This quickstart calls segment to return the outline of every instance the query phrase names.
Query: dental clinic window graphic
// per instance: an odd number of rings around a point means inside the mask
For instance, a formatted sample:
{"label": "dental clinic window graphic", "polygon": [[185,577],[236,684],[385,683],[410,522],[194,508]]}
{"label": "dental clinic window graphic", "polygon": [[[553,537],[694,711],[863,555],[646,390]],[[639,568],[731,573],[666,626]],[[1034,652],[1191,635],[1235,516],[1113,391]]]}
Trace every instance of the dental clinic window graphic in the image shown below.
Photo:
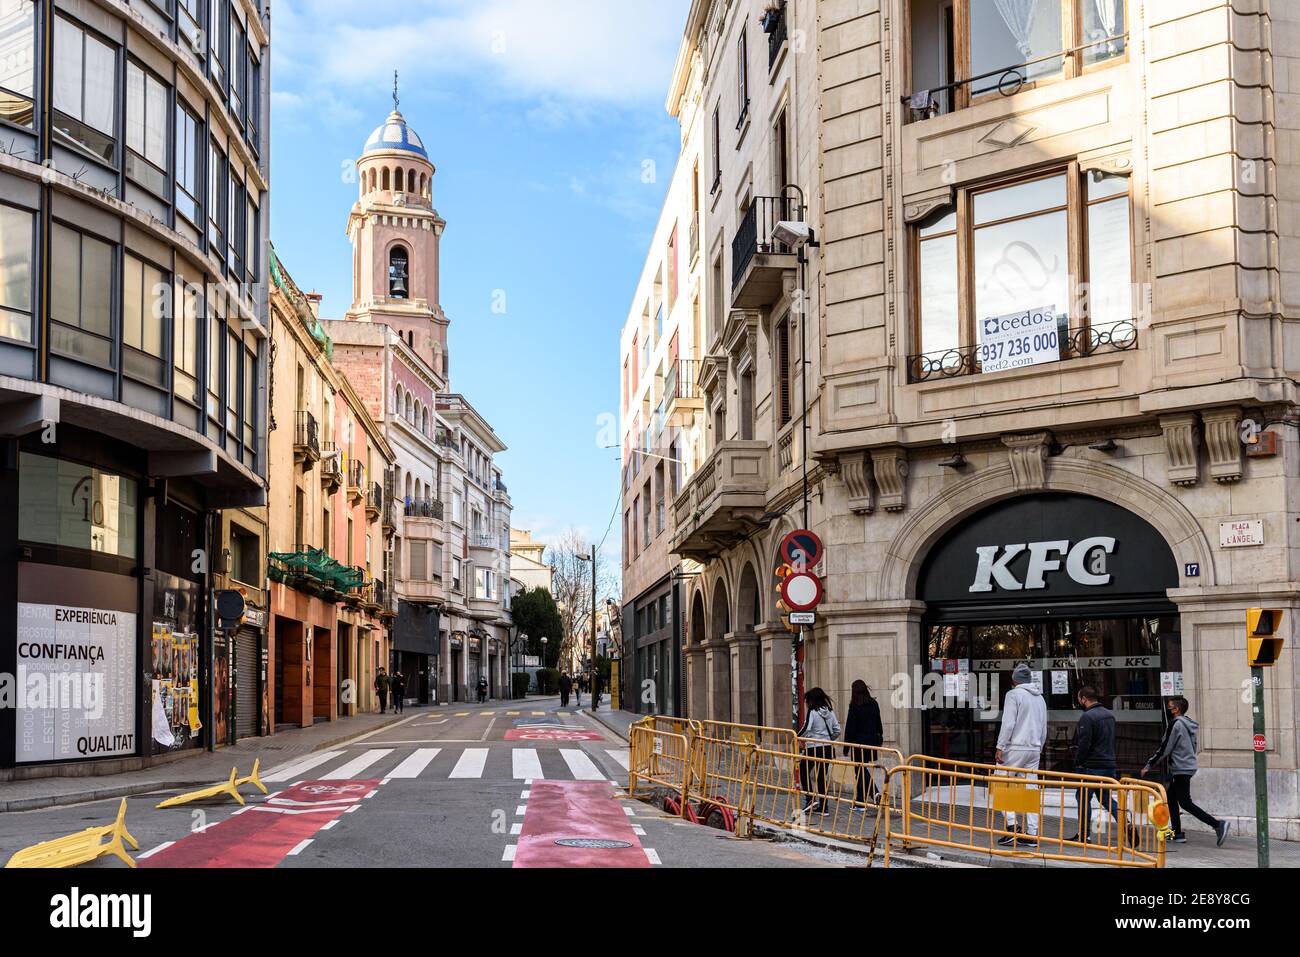
{"label": "dental clinic window graphic", "polygon": [[136,614],[118,610],[20,602],[17,607],[16,761],[20,763],[135,754],[136,749],[134,693]]}

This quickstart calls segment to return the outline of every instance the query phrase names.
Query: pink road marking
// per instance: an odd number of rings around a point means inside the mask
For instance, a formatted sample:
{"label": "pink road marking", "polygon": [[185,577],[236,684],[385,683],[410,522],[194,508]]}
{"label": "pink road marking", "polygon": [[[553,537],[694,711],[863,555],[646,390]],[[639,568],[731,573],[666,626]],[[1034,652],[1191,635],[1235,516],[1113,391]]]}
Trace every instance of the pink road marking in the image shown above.
{"label": "pink road marking", "polygon": [[507,731],[505,735],[505,741],[566,741],[605,740],[600,733],[579,729],[541,729],[515,728]]}
{"label": "pink road marking", "polygon": [[206,829],[189,835],[139,863],[141,867],[170,868],[268,868],[276,866],[295,848],[347,811],[354,808],[379,785],[378,779],[344,781],[311,781],[303,782]]}
{"label": "pink road marking", "polygon": [[[648,868],[650,863],[620,803],[612,797],[614,790],[607,782],[535,781],[531,786],[529,800],[514,860],[513,867],[616,868]],[[626,842],[629,847],[614,849],[573,848],[557,845],[555,841],[573,838],[603,839]]]}

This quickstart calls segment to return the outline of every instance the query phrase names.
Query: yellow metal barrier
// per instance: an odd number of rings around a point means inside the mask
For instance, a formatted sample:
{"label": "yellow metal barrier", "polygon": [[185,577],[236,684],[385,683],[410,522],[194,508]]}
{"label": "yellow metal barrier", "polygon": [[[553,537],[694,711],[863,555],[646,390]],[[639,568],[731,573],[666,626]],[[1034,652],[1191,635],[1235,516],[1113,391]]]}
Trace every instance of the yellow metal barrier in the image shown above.
{"label": "yellow metal barrier", "polygon": [[241,806],[246,803],[237,790],[237,768],[233,767],[228,781],[166,799],[155,806],[159,809],[173,807],[224,794],[228,794],[236,800]]}
{"label": "yellow metal barrier", "polygon": [[[1062,772],[1020,769],[915,755],[886,773],[886,867],[893,847],[919,845],[955,848],[997,856],[1140,868],[1164,867],[1164,838],[1158,818],[1165,803],[1163,788],[1150,782]],[[1016,838],[1014,845],[1002,846],[997,842],[1007,837]]]}
{"label": "yellow metal barrier", "polygon": [[116,819],[111,825],[88,828],[73,835],[44,842],[18,851],[6,863],[5,868],[65,868],[87,863],[107,854],[115,855],[133,869],[138,865],[125,850],[124,842],[129,843],[132,848],[138,850],[138,843],[125,827],[127,801],[122,799]]}
{"label": "yellow metal barrier", "polygon": [[248,776],[239,779],[234,782],[237,788],[249,783],[254,784],[264,795],[268,794],[268,790],[262,782],[260,778],[260,758],[256,758],[254,763],[252,771]]}
{"label": "yellow metal barrier", "polygon": [[655,788],[666,790],[676,803],[678,816],[685,815],[691,773],[691,748],[686,735],[657,729],[653,720],[644,719],[633,724],[630,729],[629,750],[629,796],[636,797],[652,794]]}

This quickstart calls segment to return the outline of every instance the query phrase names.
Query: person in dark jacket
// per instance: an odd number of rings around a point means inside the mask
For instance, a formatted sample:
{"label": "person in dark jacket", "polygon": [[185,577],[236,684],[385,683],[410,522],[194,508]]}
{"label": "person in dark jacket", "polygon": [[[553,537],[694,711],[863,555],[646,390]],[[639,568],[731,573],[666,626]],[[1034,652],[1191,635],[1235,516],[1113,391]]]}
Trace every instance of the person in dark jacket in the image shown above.
{"label": "person in dark jacket", "polygon": [[395,671],[390,678],[390,689],[395,713],[400,713],[404,711],[404,702],[405,682],[404,675],[399,671]]}
{"label": "person in dark jacket", "polygon": [[597,710],[601,700],[602,692],[602,688],[601,677],[598,672],[593,670],[590,680],[591,687],[590,691],[591,695],[591,710]]}
{"label": "person in dark jacket", "polygon": [[559,682],[559,687],[561,703],[561,707],[567,707],[571,691],[572,691],[573,683],[567,672],[562,672]]}
{"label": "person in dark jacket", "polygon": [[[851,684],[851,699],[844,726],[844,744],[849,745],[859,745],[874,748],[883,747],[883,727],[878,703],[873,697],[867,684],[859,679]],[[878,793],[874,780],[870,763],[878,760],[878,754],[855,747],[845,747],[845,753],[849,759],[859,762],[855,767],[856,793],[858,803],[877,803]]]}
{"label": "person in dark jacket", "polygon": [[[1116,726],[1114,714],[1100,702],[1097,690],[1091,686],[1083,686],[1077,693],[1077,700],[1083,711],[1078,721],[1075,739],[1075,769],[1078,774],[1118,778],[1115,746]],[[1117,795],[1112,788],[1084,786],[1078,789],[1079,833],[1067,840],[1087,842],[1094,797],[1103,808],[1108,808],[1112,818],[1118,822],[1120,818]],[[1135,835],[1130,831],[1131,842]]]}
{"label": "person in dark jacket", "polygon": [[375,679],[374,686],[376,692],[381,706],[381,714],[386,713],[389,688],[389,678],[384,668],[381,667]]}
{"label": "person in dark jacket", "polygon": [[1190,788],[1192,779],[1198,768],[1197,754],[1199,725],[1186,714],[1190,705],[1184,696],[1167,699],[1167,709],[1171,720],[1161,746],[1146,763],[1141,772],[1143,777],[1149,775],[1152,765],[1166,761],[1171,781],[1169,792],[1169,809],[1174,833],[1173,842],[1185,843],[1186,839],[1181,823],[1180,808],[1187,811],[1215,832],[1217,845],[1221,846],[1226,841],[1231,822],[1216,819],[1193,802]]}

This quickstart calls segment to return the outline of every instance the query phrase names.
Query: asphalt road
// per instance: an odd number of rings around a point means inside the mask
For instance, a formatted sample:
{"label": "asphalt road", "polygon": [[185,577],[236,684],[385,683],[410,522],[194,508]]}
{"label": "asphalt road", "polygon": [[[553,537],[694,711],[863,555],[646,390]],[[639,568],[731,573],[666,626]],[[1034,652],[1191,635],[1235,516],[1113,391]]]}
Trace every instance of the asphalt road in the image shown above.
{"label": "asphalt road", "polygon": [[[618,797],[627,782],[627,744],[577,709],[559,709],[558,699],[427,710],[344,745],[262,770],[267,797],[248,784],[239,789],[248,803],[242,809],[226,795],[176,808],[158,809],[154,805],[177,791],[128,798],[127,826],[140,843],[139,864],[143,867],[822,867],[861,863],[857,858],[789,844],[738,840],[724,832],[676,820],[644,803]],[[0,861],[19,848],[113,820],[119,803],[115,800],[0,815]],[[87,867],[124,867],[121,862],[105,856]]]}

